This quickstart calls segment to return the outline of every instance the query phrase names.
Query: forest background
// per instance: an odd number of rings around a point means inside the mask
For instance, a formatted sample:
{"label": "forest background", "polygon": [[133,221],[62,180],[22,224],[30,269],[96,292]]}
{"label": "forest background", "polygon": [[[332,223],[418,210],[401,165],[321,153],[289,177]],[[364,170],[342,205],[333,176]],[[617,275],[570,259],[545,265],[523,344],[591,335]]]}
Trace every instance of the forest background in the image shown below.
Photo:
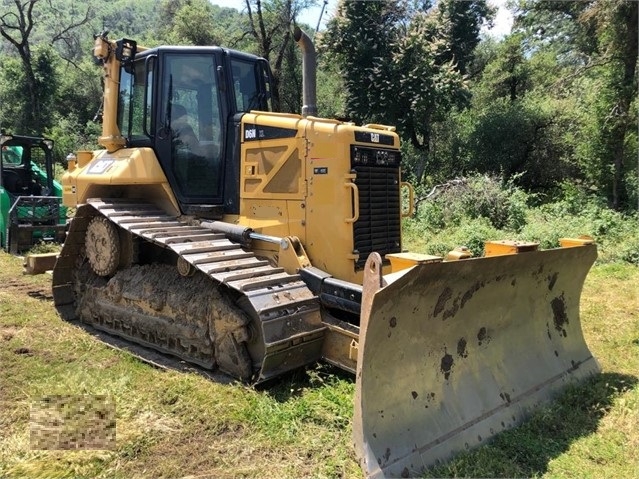
{"label": "forest background", "polygon": [[[320,116],[370,123],[395,124],[402,140],[403,175],[416,186],[416,215],[403,223],[405,248],[440,255],[461,244],[481,255],[484,240],[505,238],[538,241],[542,247],[556,246],[559,237],[589,234],[598,242],[599,260],[587,278],[581,304],[584,338],[602,365],[602,373],[578,388],[572,388],[520,428],[500,434],[493,442],[426,473],[425,477],[638,477],[639,461],[637,354],[639,335],[637,288],[639,273],[639,176],[637,74],[639,1],[619,0],[551,1],[519,0],[508,4],[514,17],[511,33],[498,39],[481,34],[496,13],[485,0],[339,1],[325,28],[313,36],[314,24],[304,29],[314,37],[319,55],[318,107]],[[126,354],[102,346],[69,323],[61,322],[50,303],[50,277],[20,275],[23,260],[0,252],[0,364],[0,477],[176,477],[190,474],[213,477],[359,477],[361,473],[352,450],[350,429],[354,382],[323,365],[283,380],[268,391],[216,383],[198,375],[152,369]],[[0,127],[14,133],[44,135],[56,140],[57,175],[63,174],[68,152],[97,148],[102,95],[101,70],[92,60],[93,35],[108,30],[111,38],[129,37],[146,46],[165,44],[217,44],[262,55],[269,60],[278,86],[275,99],[281,111],[301,111],[301,59],[291,34],[292,26],[313,0],[238,0],[239,10],[211,5],[205,0],[0,0]],[[117,448],[112,451],[39,451],[30,449],[28,425],[31,400],[53,394],[110,394],[117,404]]]}
{"label": "forest background", "polygon": [[[321,30],[315,34],[315,26],[301,25],[314,39],[319,54],[318,115],[363,123],[395,124],[402,140],[404,177],[415,184],[417,215],[405,223],[406,243],[430,253],[441,253],[461,243],[480,254],[483,240],[515,236],[553,246],[560,235],[589,234],[600,243],[600,261],[621,261],[639,264],[639,174],[637,76],[639,2],[623,0],[560,1],[518,0],[506,3],[514,18],[511,33],[499,39],[481,33],[494,21],[497,9],[485,0],[398,0],[361,1],[339,0]],[[55,140],[59,174],[69,151],[97,148],[102,95],[101,71],[92,60],[93,34],[108,30],[111,38],[129,37],[148,47],[164,44],[220,45],[257,54],[269,59],[275,80],[274,103],[279,111],[301,111],[301,57],[292,37],[292,28],[305,10],[322,2],[311,0],[238,0],[238,9],[216,6],[205,0],[120,0],[85,3],[74,0],[0,0],[0,127],[10,132],[49,136]]]}

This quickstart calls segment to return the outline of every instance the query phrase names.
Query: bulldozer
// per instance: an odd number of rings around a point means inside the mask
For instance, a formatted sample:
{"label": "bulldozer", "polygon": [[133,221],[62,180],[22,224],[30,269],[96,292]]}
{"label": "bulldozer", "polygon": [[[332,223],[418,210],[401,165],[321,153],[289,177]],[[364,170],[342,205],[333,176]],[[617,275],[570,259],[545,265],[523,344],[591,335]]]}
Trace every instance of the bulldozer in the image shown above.
{"label": "bulldozer", "polygon": [[535,243],[506,240],[487,243],[485,257],[473,258],[460,249],[443,258],[403,250],[401,218],[411,214],[412,186],[402,180],[399,138],[394,127],[380,124],[360,125],[316,116],[314,47],[308,36],[296,27],[294,36],[303,53],[303,108],[301,114],[273,112],[271,106],[272,76],[266,59],[218,46],[163,46],[146,49],[130,39],[110,40],[106,33],[96,35],[93,52],[104,73],[102,133],[98,140],[103,149],[72,154],[63,181],[63,203],[78,208],[53,273],[53,299],[62,319],[87,323],[98,329],[256,385],[321,360],[354,374],[356,385],[353,426],[354,450],[367,477],[407,477],[480,443],[518,422],[565,386],[598,372],[598,365],[584,341],[579,318],[579,302],[584,280],[598,253],[589,238],[564,239],[558,248],[541,251]]}
{"label": "bulldozer", "polygon": [[3,131],[0,135],[0,247],[12,254],[17,254],[29,249],[39,242],[61,242],[65,239],[67,209],[61,204],[62,186],[54,179],[52,154],[54,141],[48,138],[9,134]]}

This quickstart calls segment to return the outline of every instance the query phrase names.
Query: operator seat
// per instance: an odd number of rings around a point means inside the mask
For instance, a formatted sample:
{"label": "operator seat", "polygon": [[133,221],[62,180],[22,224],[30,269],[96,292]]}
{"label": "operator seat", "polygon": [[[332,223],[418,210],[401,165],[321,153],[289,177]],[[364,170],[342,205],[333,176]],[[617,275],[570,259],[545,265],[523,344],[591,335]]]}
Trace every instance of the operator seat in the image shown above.
{"label": "operator seat", "polygon": [[172,116],[171,127],[173,131],[173,140],[176,144],[176,146],[180,146],[188,148],[190,150],[196,150],[199,143],[197,136],[188,121],[188,116],[186,108],[179,104],[172,104]]}
{"label": "operator seat", "polygon": [[5,167],[2,173],[2,182],[6,190],[11,194],[17,196],[30,194],[29,187],[31,181],[29,173],[23,167],[9,169]]}

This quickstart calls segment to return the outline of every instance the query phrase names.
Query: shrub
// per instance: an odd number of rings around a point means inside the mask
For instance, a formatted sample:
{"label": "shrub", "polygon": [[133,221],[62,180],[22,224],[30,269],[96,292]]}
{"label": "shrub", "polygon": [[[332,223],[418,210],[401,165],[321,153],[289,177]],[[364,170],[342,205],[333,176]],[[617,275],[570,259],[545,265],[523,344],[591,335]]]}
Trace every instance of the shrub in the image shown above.
{"label": "shrub", "polygon": [[636,236],[635,238],[623,245],[619,253],[619,259],[623,261],[634,265],[639,266],[639,236]]}
{"label": "shrub", "polygon": [[490,240],[509,239],[504,237],[504,233],[492,225],[487,218],[481,217],[466,222],[452,233],[453,247],[462,246],[468,247],[472,253],[474,257],[481,257],[484,253],[484,243]]}
{"label": "shrub", "polygon": [[426,231],[419,232],[419,228],[415,228],[414,224],[405,230],[405,246],[414,251],[418,251],[431,255],[444,256],[453,249],[460,246],[468,246],[474,257],[483,256],[484,242],[488,240],[503,239],[504,233],[493,227],[486,218],[481,218],[471,219],[467,218],[461,225],[445,229],[438,232]]}
{"label": "shrub", "polygon": [[539,242],[542,249],[558,248],[560,238],[584,235],[592,236],[598,245],[599,255],[598,262],[626,262],[639,265],[639,232],[637,228],[637,217],[615,211],[609,208],[605,198],[601,198],[579,184],[563,183],[558,200],[532,208],[528,205],[541,197],[526,193],[513,185],[513,179],[506,181],[484,176],[476,176],[468,178],[457,179],[442,185],[420,202],[417,218],[404,221],[405,246],[415,251],[442,256],[457,246],[468,246],[475,256],[483,254],[485,240],[506,239]]}
{"label": "shrub", "polygon": [[513,185],[516,178],[505,181],[499,178],[482,175],[477,175],[466,178],[459,178],[435,187],[429,195],[418,201],[418,221],[431,231],[436,232],[448,227],[461,225],[468,219],[486,218],[494,228],[518,231],[525,225],[528,200],[530,195]]}

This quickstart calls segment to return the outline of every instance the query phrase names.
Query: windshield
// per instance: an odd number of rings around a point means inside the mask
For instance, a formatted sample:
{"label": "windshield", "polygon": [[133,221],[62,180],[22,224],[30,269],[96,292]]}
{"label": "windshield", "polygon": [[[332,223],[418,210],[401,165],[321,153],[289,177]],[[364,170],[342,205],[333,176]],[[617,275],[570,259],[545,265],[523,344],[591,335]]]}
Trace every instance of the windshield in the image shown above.
{"label": "windshield", "polygon": [[223,140],[222,114],[220,108],[217,68],[214,55],[207,53],[169,53],[164,56],[163,63],[161,119],[165,131],[170,131],[172,156],[171,169],[186,197],[216,197],[222,194],[222,160],[221,155]]}
{"label": "windshield", "polygon": [[12,166],[16,166],[22,164],[23,153],[24,151],[23,147],[19,146],[2,146],[2,161],[3,165]]}

